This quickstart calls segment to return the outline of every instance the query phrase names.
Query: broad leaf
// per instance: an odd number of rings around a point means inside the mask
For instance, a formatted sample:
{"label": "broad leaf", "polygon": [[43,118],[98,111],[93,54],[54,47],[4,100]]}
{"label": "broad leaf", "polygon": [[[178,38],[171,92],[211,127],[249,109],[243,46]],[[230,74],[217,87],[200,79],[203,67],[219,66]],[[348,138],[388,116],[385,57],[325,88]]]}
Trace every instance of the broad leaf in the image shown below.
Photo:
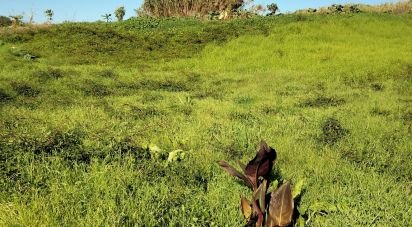
{"label": "broad leaf", "polygon": [[291,187],[289,181],[281,186],[278,190],[272,193],[270,202],[269,207],[269,214],[267,222],[269,224],[268,227],[275,226],[286,226],[290,224],[292,220],[293,210],[294,207],[292,194],[291,191]]}
{"label": "broad leaf", "polygon": [[251,202],[258,200],[259,207],[262,212],[265,212],[266,208],[266,198],[267,182],[268,181],[264,180],[257,190],[253,193],[253,201]]}
{"label": "broad leaf", "polygon": [[252,208],[250,202],[244,197],[242,197],[241,200],[241,209],[243,214],[245,218],[245,219],[249,220],[252,214]]}
{"label": "broad leaf", "polygon": [[245,174],[250,180],[255,190],[258,186],[258,178],[261,176],[265,178],[269,175],[272,169],[274,162],[276,159],[276,151],[270,147],[268,146],[266,142],[262,140],[260,144],[259,149],[254,159],[250,161],[247,165],[245,169]]}
{"label": "broad leaf", "polygon": [[222,161],[218,161],[219,166],[220,166],[227,172],[231,175],[240,178],[247,186],[252,187],[253,187],[252,183],[249,178],[248,178],[243,174],[237,170],[225,161],[221,160]]}

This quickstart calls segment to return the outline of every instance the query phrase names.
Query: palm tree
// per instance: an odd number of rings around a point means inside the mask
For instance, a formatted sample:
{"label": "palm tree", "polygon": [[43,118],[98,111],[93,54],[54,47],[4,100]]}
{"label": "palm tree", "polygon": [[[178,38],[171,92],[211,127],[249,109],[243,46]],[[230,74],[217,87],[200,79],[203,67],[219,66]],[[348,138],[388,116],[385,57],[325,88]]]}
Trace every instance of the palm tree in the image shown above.
{"label": "palm tree", "polygon": [[106,20],[107,24],[111,19],[111,14],[107,14],[107,13],[101,16]]}
{"label": "palm tree", "polygon": [[122,21],[125,15],[126,11],[124,7],[122,6],[118,8],[117,8],[114,13],[115,13],[115,15],[118,20],[118,21]]}
{"label": "palm tree", "polygon": [[44,11],[44,13],[46,17],[48,22],[49,22],[50,24],[53,19],[54,11],[50,9],[46,9],[48,10]]}

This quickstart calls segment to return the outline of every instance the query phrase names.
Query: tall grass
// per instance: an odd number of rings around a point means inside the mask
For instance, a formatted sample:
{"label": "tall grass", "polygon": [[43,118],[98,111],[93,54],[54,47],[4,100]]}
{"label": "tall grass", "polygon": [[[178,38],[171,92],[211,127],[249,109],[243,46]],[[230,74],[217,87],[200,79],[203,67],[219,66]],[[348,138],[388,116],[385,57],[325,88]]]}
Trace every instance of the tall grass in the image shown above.
{"label": "tall grass", "polygon": [[[296,11],[297,14],[311,14],[315,13],[319,14],[342,13],[367,12],[365,13],[386,13],[401,14],[405,14],[412,13],[412,1],[408,0],[401,0],[401,1],[376,5],[360,4],[333,5],[329,7],[322,7],[318,9],[305,9]],[[341,7],[338,11],[337,7]]]}
{"label": "tall grass", "polygon": [[370,5],[360,5],[359,7],[362,11],[366,12],[381,13],[392,13],[397,14],[412,13],[412,1],[410,0],[402,0],[397,2],[391,3],[386,3],[374,6]]}

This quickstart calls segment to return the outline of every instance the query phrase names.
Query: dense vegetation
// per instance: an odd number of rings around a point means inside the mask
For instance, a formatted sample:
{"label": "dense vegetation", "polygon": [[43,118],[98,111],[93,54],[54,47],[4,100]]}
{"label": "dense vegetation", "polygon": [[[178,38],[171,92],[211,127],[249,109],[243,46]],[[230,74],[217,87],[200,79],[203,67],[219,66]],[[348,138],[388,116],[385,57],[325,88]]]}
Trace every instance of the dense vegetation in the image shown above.
{"label": "dense vegetation", "polygon": [[221,11],[226,10],[231,12],[236,10],[243,6],[244,2],[243,0],[184,0],[180,1],[172,0],[145,0],[139,12],[142,14],[157,17],[185,16],[203,16],[208,14],[213,11]]}
{"label": "dense vegetation", "polygon": [[390,2],[378,5],[358,4],[345,4],[347,5],[336,4],[326,7],[322,7],[318,9],[309,8],[307,9],[298,10],[294,13],[303,14],[333,14],[351,13],[349,14],[362,12],[375,13],[382,13],[401,14],[405,14],[412,13],[412,0],[401,0],[403,1]]}
{"label": "dense vegetation", "polygon": [[75,23],[20,29],[2,29],[0,33],[0,225],[44,225],[69,226],[73,225],[220,226],[239,226],[244,222],[239,207],[239,195],[249,196],[249,190],[233,180],[218,167],[216,161],[223,159],[233,164],[238,160],[246,161],[252,158],[260,140],[265,139],[277,152],[278,160],[275,170],[278,180],[289,180],[294,188],[297,182],[304,182],[298,209],[307,224],[315,226],[411,226],[412,176],[411,130],[412,126],[412,15],[362,14],[346,15],[294,15],[226,21],[200,21],[192,19],[136,19],[115,23]]}
{"label": "dense vegetation", "polygon": [[9,18],[4,16],[0,16],[0,27],[4,27],[9,26],[12,24],[12,20]]}

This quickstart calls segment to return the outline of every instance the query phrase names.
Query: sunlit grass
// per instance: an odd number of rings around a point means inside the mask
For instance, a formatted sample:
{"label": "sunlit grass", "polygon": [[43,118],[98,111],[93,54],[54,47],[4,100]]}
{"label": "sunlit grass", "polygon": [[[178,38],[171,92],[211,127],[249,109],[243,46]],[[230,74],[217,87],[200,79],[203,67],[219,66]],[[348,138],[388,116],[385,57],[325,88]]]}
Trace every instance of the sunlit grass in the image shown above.
{"label": "sunlit grass", "polygon": [[[0,175],[0,225],[125,225],[240,226],[243,222],[240,210],[240,195],[249,195],[248,189],[229,178],[216,164],[217,160],[224,159],[234,163],[251,159],[260,140],[264,139],[278,151],[278,171],[283,178],[295,182],[304,178],[305,185],[299,210],[309,225],[332,226],[381,225],[408,226],[412,224],[410,216],[411,192],[411,118],[412,33],[410,16],[360,14],[353,16],[324,16],[286,17],[217,23],[170,21],[162,22],[154,28],[126,29],[132,22],[117,25],[91,24],[75,25],[76,33],[69,24],[54,28],[50,32],[62,31],[66,34],[54,37],[45,32],[35,34],[23,41],[14,42],[9,35],[0,38],[7,41],[0,48]],[[40,58],[31,62],[9,52],[12,45],[34,53]],[[187,155],[181,162],[167,163],[167,153],[181,148]],[[333,118],[343,131],[324,133],[325,124]],[[157,36],[161,36],[168,44],[150,52],[146,47],[155,45]],[[156,144],[166,157],[156,157],[144,147]],[[98,47],[86,50],[89,41],[113,50],[111,54],[100,52]],[[112,29],[118,33],[110,37],[99,36]],[[225,32],[225,40],[211,41]],[[173,34],[168,39],[162,36],[171,30]],[[76,34],[65,40],[70,31]]]}

